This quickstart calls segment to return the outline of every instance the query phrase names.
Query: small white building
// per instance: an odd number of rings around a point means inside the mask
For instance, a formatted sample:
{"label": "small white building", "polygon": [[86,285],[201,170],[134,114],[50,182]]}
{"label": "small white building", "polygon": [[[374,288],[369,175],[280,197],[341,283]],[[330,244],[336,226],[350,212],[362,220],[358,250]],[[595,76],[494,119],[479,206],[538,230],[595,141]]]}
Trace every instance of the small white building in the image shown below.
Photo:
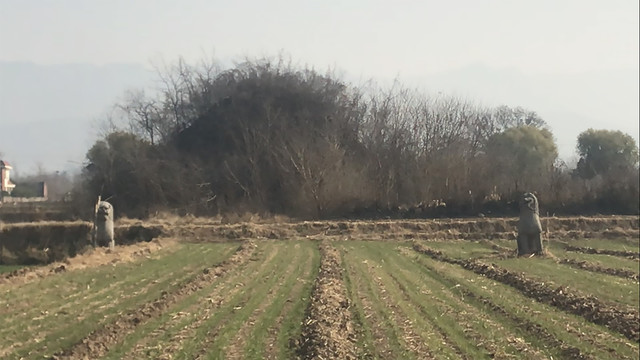
{"label": "small white building", "polygon": [[13,190],[16,186],[10,180],[10,172],[13,168],[6,161],[0,160],[0,191],[8,193],[10,195]]}

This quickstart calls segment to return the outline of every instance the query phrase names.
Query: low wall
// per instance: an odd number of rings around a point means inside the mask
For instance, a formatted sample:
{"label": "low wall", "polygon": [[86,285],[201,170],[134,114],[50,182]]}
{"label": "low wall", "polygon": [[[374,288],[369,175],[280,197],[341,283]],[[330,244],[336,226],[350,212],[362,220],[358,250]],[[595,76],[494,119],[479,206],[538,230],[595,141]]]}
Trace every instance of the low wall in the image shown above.
{"label": "low wall", "polygon": [[48,201],[48,197],[18,197],[4,196],[2,200],[3,203],[28,203],[43,202]]}
{"label": "low wall", "polygon": [[28,201],[30,202],[10,202],[0,203],[0,221],[7,223],[22,223],[40,221],[70,221],[77,220],[71,204],[63,202],[42,201],[38,202]]}
{"label": "low wall", "polygon": [[[5,224],[0,229],[0,264],[19,264],[23,265],[38,264],[45,264],[57,261],[61,261],[68,257],[73,257],[91,248],[91,236],[92,224],[88,222],[42,222],[34,223]],[[162,228],[158,226],[150,226],[133,225],[129,226],[115,226],[116,245],[125,245],[145,241],[150,241],[163,233]]]}

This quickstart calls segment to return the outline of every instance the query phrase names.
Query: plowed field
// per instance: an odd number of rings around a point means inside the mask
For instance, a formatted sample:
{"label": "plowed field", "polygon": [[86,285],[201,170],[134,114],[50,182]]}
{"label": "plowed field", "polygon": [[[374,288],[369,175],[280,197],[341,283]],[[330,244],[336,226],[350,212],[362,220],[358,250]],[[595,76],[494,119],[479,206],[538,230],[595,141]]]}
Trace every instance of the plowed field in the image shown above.
{"label": "plowed field", "polygon": [[406,222],[396,232],[393,225],[361,222],[357,225],[370,231],[347,232],[349,225],[327,223],[327,229],[310,231],[302,225],[274,225],[267,231],[234,230],[233,236],[190,227],[189,232],[171,233],[181,241],[163,237],[145,245],[118,246],[113,252],[99,249],[64,262],[36,268],[0,273],[0,359],[474,359],[638,359],[640,337],[637,229],[617,229],[615,235],[598,236],[598,230],[590,230],[589,238],[556,236],[545,242],[548,253],[542,257],[516,258],[514,241],[506,236],[474,234],[473,239],[433,238],[417,227],[414,236]]}

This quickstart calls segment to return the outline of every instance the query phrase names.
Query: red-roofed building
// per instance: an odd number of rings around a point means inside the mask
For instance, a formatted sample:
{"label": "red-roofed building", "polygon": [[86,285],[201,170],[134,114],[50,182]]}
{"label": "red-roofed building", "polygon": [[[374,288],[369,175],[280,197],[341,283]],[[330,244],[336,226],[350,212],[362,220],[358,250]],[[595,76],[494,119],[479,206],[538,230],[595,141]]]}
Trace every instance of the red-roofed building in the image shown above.
{"label": "red-roofed building", "polygon": [[13,168],[6,161],[0,160],[0,191],[10,194],[16,186],[10,180],[10,171]]}

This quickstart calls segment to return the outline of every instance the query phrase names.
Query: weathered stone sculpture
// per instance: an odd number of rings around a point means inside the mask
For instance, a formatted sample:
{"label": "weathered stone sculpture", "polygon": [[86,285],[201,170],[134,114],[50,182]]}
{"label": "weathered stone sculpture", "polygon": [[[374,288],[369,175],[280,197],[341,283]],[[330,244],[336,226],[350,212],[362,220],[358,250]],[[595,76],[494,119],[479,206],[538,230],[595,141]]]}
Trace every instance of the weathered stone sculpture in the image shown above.
{"label": "weathered stone sculpture", "polygon": [[518,226],[518,234],[517,238],[518,252],[518,256],[533,254],[542,254],[543,248],[542,249],[541,235],[542,229],[539,217],[538,199],[531,193],[525,193],[519,202],[520,208],[520,216]]}
{"label": "weathered stone sculpture", "polygon": [[115,245],[114,236],[114,208],[109,202],[103,201],[99,201],[94,227],[95,231],[94,238],[94,246],[109,246],[109,248],[113,249]]}

